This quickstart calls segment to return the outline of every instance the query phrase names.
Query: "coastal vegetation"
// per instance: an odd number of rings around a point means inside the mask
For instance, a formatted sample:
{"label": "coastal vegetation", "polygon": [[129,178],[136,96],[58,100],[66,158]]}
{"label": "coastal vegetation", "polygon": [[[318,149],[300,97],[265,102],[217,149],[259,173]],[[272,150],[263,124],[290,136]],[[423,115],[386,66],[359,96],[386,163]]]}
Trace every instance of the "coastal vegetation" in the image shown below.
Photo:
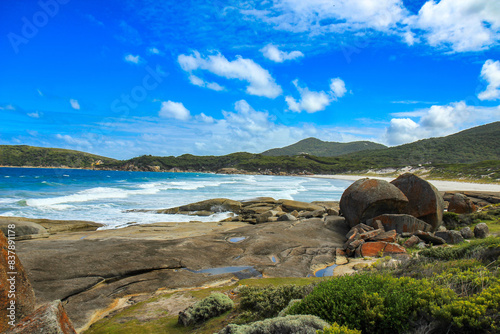
{"label": "coastal vegetation", "polygon": [[[156,296],[99,321],[90,327],[87,334],[114,333],[197,333],[201,334],[226,333],[280,333],[272,331],[288,322],[291,327],[296,323],[319,324],[321,320],[328,324],[316,333],[327,334],[385,333],[389,332],[406,333],[499,333],[500,323],[500,239],[499,235],[443,247],[432,247],[421,250],[414,248],[406,259],[380,258],[371,265],[366,265],[354,275],[328,278],[274,278],[246,279],[224,286],[182,291]],[[170,299],[177,300],[182,296],[203,300],[214,292],[226,294],[233,300],[235,308],[204,322],[185,327],[177,324],[178,314],[169,314],[156,309],[158,315],[146,321],[137,320],[148,309],[148,305],[163,305]],[[464,223],[471,227],[479,223],[486,223],[490,228],[499,223],[498,205],[492,205],[481,212],[468,215],[460,215]],[[304,316],[307,318],[284,318],[291,316]]]}
{"label": "coastal vegetation", "polygon": [[[409,167],[416,173],[426,177],[441,179],[479,180],[485,182],[498,182],[500,174],[500,121],[466,130],[446,137],[426,139],[394,147],[377,149],[377,144],[369,144],[362,142],[346,143],[347,147],[352,144],[357,150],[366,146],[366,150],[344,154],[343,148],[334,153],[338,156],[326,156],[324,146],[337,143],[323,143],[316,147],[318,140],[310,138],[285,148],[267,151],[261,154],[239,152],[221,156],[198,156],[186,154],[177,157],[171,156],[164,157],[145,155],[127,160],[117,160],[69,150],[23,146],[0,146],[0,165],[7,166],[75,167],[117,170],[144,171],[168,171],[219,172],[224,169],[230,169],[236,173],[281,174],[390,174]],[[294,156],[294,152],[303,152]]]}
{"label": "coastal vegetation", "polygon": [[271,149],[261,153],[262,155],[271,156],[291,156],[303,154],[314,155],[312,156],[328,157],[337,156],[361,151],[381,149],[388,148],[384,145],[368,141],[358,141],[345,143],[335,142],[327,142],[314,138],[307,138],[296,143],[282,148]]}
{"label": "coastal vegetation", "polygon": [[24,145],[0,145],[0,166],[20,166],[43,167],[60,167],[83,168],[90,168],[101,164],[114,162],[115,159],[105,157],[78,151],[56,148],[50,148],[36,147]]}

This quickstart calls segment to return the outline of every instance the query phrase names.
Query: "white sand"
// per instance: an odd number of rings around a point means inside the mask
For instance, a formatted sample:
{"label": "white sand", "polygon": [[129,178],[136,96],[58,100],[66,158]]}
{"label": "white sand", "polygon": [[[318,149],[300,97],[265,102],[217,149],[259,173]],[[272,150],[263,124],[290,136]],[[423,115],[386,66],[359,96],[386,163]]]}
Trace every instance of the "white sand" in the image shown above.
{"label": "white sand", "polygon": [[[496,184],[487,184],[464,182],[445,181],[437,180],[426,180],[435,186],[439,191],[469,191],[492,192],[500,192],[500,185]],[[309,177],[320,178],[337,179],[344,180],[355,181],[362,178],[366,178],[368,176],[348,175],[312,175]],[[383,177],[369,176],[369,178],[385,180],[386,181],[391,181],[397,177]]]}

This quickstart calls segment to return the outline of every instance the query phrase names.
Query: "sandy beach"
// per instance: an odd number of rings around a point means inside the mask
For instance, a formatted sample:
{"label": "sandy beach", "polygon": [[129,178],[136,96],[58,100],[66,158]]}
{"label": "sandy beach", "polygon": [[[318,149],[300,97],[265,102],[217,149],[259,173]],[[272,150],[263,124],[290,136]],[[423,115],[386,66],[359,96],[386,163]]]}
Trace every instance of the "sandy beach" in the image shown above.
{"label": "sandy beach", "polygon": [[[487,184],[464,182],[447,181],[437,180],[426,180],[435,186],[439,191],[471,191],[494,192],[500,192],[500,185],[496,184]],[[322,178],[355,181],[362,178],[366,178],[368,176],[354,175],[313,175],[309,177],[318,178]],[[391,181],[395,179],[395,177],[385,177],[371,176],[368,178],[381,179],[379,180]]]}

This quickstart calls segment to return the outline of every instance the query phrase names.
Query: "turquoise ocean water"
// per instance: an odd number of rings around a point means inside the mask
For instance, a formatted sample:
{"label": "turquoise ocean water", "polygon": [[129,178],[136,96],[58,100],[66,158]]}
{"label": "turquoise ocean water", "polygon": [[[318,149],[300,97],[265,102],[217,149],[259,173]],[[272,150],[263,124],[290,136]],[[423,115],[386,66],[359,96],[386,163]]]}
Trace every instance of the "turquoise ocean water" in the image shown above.
{"label": "turquoise ocean water", "polygon": [[268,196],[278,199],[290,199],[308,202],[318,200],[339,200],[342,193],[352,182],[341,180],[278,176],[246,175],[226,175],[195,173],[166,173],[144,172],[100,171],[69,169],[9,168],[0,168],[0,216],[17,216],[33,218],[76,220],[89,220],[105,224],[107,228],[115,228],[134,222],[140,223],[165,222],[185,222],[193,220],[212,221],[224,218],[228,215],[223,213],[207,217],[197,217],[181,215],[166,215],[124,212],[130,209],[163,209],[212,198],[222,197],[237,200],[242,200],[262,196]]}

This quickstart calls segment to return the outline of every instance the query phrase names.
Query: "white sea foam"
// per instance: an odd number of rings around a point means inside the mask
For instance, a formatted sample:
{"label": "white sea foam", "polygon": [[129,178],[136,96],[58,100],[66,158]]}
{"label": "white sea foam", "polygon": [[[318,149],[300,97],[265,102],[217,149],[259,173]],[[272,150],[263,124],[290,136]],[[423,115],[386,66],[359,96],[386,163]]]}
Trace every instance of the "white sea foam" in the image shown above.
{"label": "white sea foam", "polygon": [[159,189],[149,189],[129,190],[117,188],[101,187],[81,191],[75,194],[64,196],[48,198],[32,199],[27,200],[26,202],[28,206],[38,207],[43,206],[51,206],[64,203],[86,202],[105,199],[117,199],[126,198],[131,195],[151,195],[157,193]]}

